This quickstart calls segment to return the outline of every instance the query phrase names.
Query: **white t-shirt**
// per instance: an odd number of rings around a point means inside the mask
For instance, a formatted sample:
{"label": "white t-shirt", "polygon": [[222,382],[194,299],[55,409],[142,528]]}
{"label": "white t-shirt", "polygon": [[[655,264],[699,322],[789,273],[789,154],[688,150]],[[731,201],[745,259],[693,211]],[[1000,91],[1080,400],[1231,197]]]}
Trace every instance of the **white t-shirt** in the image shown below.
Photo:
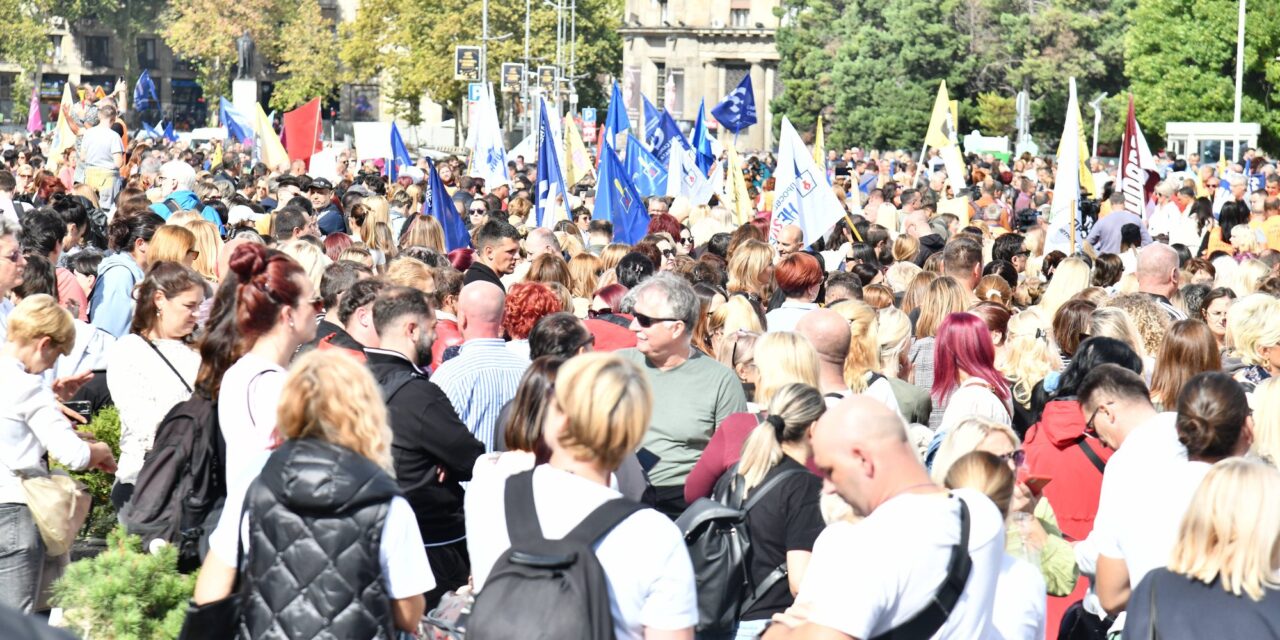
{"label": "white t-shirt", "polygon": [[[608,582],[616,638],[621,639],[642,639],[645,628],[676,630],[695,626],[698,620],[696,590],[691,563],[681,535],[671,520],[651,509],[645,509],[630,516],[606,535],[596,547],[596,554]],[[475,588],[481,590],[496,560],[510,547],[504,506],[505,485],[508,474],[518,470],[510,465],[495,465],[482,458],[477,464],[465,498],[467,540]],[[545,538],[558,539],[566,535],[592,511],[604,502],[622,496],[617,491],[547,465],[539,465],[534,472],[534,504]]]}
{"label": "white t-shirt", "polygon": [[1011,411],[1009,406],[991,391],[987,384],[979,378],[969,378],[959,385],[949,398],[938,430],[939,435],[947,433],[965,419],[976,416],[988,419],[1007,426],[1011,426]]}
{"label": "white t-shirt", "polygon": [[1024,560],[1005,554],[1002,561],[1000,575],[997,583],[994,608],[992,613],[993,623],[1003,640],[1042,640],[1045,636],[1047,596],[1046,584],[1040,570]]}
{"label": "white t-shirt", "polygon": [[235,491],[243,493],[244,487],[232,486],[238,482],[250,482],[256,474],[246,476],[243,472],[255,455],[272,449],[276,443],[277,407],[287,371],[277,363],[250,352],[241,357],[224,373],[218,399],[218,413],[220,429],[226,443],[226,475],[229,495]]}
{"label": "white t-shirt", "polygon": [[[379,558],[384,584],[390,598],[401,599],[423,594],[437,587],[428,561],[414,511],[404,498],[397,496],[391,499],[382,527]],[[237,566],[236,557],[239,540],[236,534],[238,528],[244,542],[244,553],[248,553],[250,543],[248,514],[241,518],[245,494],[269,457],[269,453],[260,452],[246,461],[244,472],[236,485],[238,489],[236,493],[229,492],[225,507],[209,540],[210,551],[228,566]]]}
{"label": "white t-shirt", "polygon": [[[837,522],[828,526],[817,540],[796,602],[810,605],[809,621],[857,638],[869,638],[885,632],[917,615],[935,595],[947,574],[951,547],[959,541],[959,508],[955,499],[939,494],[903,494],[888,500],[860,523]],[[951,493],[967,503],[970,513],[970,553],[973,564],[970,577],[954,611],[934,638],[961,638],[977,640],[999,637],[991,619],[996,587],[1004,553],[1004,522],[996,506],[980,492],[961,488]]]}
{"label": "white t-shirt", "polygon": [[[881,376],[865,388],[861,394],[879,401],[903,418],[901,410],[893,391],[892,386],[887,377]],[[851,391],[845,391],[838,397],[830,393],[824,393],[824,400],[828,409],[832,408],[843,399],[853,395]],[[872,377],[869,372],[867,378]]]}
{"label": "white t-shirt", "polygon": [[189,346],[175,340],[156,340],[151,343],[163,354],[163,359],[139,334],[129,333],[119,339],[107,354],[107,386],[120,413],[121,426],[120,445],[121,453],[116,478],[120,483],[134,484],[143,465],[145,455],[150,451],[160,423],[173,406],[190,398],[201,362],[200,354]]}
{"label": "white t-shirt", "polygon": [[1195,490],[1209,465],[1201,463],[1187,463],[1185,448],[1178,440],[1175,424],[1176,412],[1159,413],[1133,429],[1106,465],[1094,527],[1086,540],[1097,555],[1126,560],[1131,585],[1136,586],[1148,571],[1167,565],[1170,553],[1176,541],[1180,522]]}

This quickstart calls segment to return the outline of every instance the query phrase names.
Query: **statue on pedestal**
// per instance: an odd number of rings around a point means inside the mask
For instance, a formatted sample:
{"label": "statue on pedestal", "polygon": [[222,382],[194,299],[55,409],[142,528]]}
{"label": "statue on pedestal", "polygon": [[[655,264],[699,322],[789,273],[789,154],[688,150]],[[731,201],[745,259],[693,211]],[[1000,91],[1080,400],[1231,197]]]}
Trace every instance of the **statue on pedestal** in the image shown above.
{"label": "statue on pedestal", "polygon": [[243,34],[236,39],[236,46],[238,57],[237,72],[236,79],[252,79],[252,74],[251,72],[255,45],[248,31],[246,29]]}

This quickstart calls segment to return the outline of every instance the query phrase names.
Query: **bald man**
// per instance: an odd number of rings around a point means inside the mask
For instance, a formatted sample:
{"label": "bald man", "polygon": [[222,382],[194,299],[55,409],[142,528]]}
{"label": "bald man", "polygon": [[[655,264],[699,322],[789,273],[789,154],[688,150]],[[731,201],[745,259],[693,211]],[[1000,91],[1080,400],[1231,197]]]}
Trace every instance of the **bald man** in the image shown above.
{"label": "bald man", "polygon": [[1170,302],[1170,297],[1178,291],[1180,280],[1180,269],[1178,253],[1171,247],[1162,243],[1152,243],[1140,249],[1137,260],[1136,273],[1140,292],[1149,296],[1162,308],[1172,321],[1184,320],[1188,317]]}
{"label": "bald man", "polygon": [[478,440],[485,444],[487,451],[493,451],[495,446],[494,436],[497,418],[503,405],[514,398],[520,380],[529,364],[528,359],[509,349],[500,336],[505,298],[501,287],[486,281],[476,281],[462,287],[457,306],[458,326],[464,341],[457,356],[444,362],[431,378],[445,392],[459,417]]}
{"label": "bald man", "polygon": [[951,553],[962,537],[961,530],[967,526],[968,552],[972,564],[963,588],[963,597],[951,591],[954,608],[939,626],[917,630],[911,637],[983,638],[996,636],[991,618],[996,584],[1003,558],[1004,530],[1002,513],[985,495],[967,488],[948,492],[931,482],[897,415],[879,402],[864,396],[852,396],[828,411],[814,427],[812,442],[816,463],[824,478],[824,493],[837,495],[866,518],[856,525],[842,521],[829,525],[817,539],[796,603],[801,603],[776,616],[764,639],[864,640],[895,630],[935,603],[932,598],[949,599],[940,589],[949,573]]}
{"label": "bald man", "polygon": [[[820,389],[829,408],[853,394],[845,378],[846,360],[850,351],[851,323],[838,313],[829,309],[818,309],[805,314],[796,325],[796,331],[809,340],[819,355],[819,379]],[[864,389],[861,393],[878,401],[899,415],[900,410],[892,387],[888,379],[878,371],[879,366],[877,361],[875,368],[862,373]],[[858,327],[872,332],[869,341],[874,345],[876,339],[874,325],[870,327]],[[866,304],[857,301],[847,301],[843,304],[857,305]],[[879,352],[873,347],[868,353],[873,357]]]}
{"label": "bald man", "polygon": [[798,226],[793,224],[789,224],[784,226],[779,230],[777,238],[777,258],[780,260],[791,254],[801,250],[804,246],[803,230]]}

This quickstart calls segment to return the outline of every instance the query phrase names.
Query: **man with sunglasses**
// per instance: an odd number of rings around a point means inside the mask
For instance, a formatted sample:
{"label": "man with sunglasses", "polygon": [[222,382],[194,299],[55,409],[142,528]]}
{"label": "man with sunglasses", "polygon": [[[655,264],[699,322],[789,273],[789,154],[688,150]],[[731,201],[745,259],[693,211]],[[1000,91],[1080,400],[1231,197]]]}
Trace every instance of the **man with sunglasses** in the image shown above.
{"label": "man with sunglasses", "polygon": [[[1093,583],[1099,605],[1107,611],[1091,611],[1099,616],[1123,610],[1128,598],[1132,566],[1145,564],[1148,569],[1164,565],[1177,527],[1162,531],[1132,516],[1135,505],[1162,502],[1160,511],[1177,510],[1167,501],[1188,499],[1188,495],[1152,480],[1169,476],[1166,471],[1170,466],[1186,460],[1186,448],[1180,443],[1175,424],[1177,414],[1172,412],[1158,413],[1150,401],[1149,390],[1139,374],[1115,364],[1103,364],[1094,369],[1084,379],[1077,393],[1083,415],[1088,417],[1084,433],[1096,436],[1116,451],[1106,463],[1097,513],[1092,531],[1086,540],[1076,546],[1076,557],[1082,572],[1097,574]],[[1142,576],[1135,575],[1133,581],[1135,585]],[[1164,545],[1160,538],[1169,538]]]}
{"label": "man with sunglasses", "polygon": [[699,298],[687,281],[670,272],[661,272],[641,282],[628,294],[634,318],[630,328],[636,335],[637,348],[618,351],[619,355],[639,365],[651,384],[654,399],[651,425],[643,441],[643,447],[658,460],[648,471],[650,482],[655,486],[658,510],[674,519],[685,510],[684,482],[718,426],[730,414],[746,411],[746,399],[739,379],[731,369],[692,347],[692,335],[700,310]]}

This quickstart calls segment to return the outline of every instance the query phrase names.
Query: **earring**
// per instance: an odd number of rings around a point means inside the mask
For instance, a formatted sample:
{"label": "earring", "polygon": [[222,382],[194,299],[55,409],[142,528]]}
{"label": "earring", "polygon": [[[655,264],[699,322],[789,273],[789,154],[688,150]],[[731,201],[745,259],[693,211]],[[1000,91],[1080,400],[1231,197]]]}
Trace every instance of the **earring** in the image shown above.
{"label": "earring", "polygon": [[295,328],[295,325],[293,319],[290,319],[289,322],[289,326],[291,329]]}

